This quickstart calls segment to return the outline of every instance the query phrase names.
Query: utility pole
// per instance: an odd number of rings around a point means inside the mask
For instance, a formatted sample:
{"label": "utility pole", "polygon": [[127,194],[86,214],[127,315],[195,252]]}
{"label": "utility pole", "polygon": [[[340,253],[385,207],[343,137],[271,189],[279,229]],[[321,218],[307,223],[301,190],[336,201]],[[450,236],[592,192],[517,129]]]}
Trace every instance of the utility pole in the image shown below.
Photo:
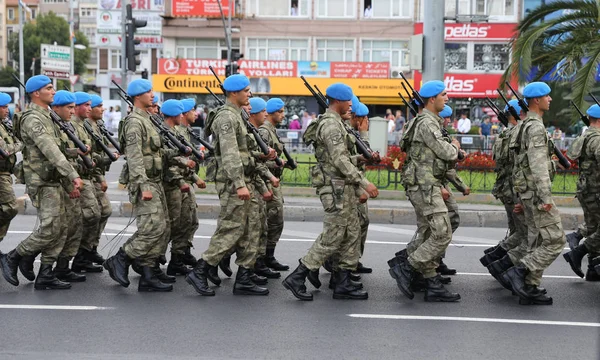
{"label": "utility pole", "polygon": [[[23,20],[24,15],[24,11],[23,4],[21,0],[19,0],[18,4],[19,20],[19,77],[22,84],[25,84],[25,77],[24,70],[25,66],[24,61],[24,43],[23,36],[24,18]],[[23,93],[19,100],[22,111],[26,110],[25,109],[25,93]]]}
{"label": "utility pole", "polygon": [[[74,56],[75,58],[74,45],[75,38],[74,35],[74,17],[73,0],[69,0],[69,4],[70,12],[69,16],[70,32],[70,74],[71,76],[75,75]],[[70,78],[69,80],[71,87],[71,92],[74,92],[74,85]]]}
{"label": "utility pole", "polygon": [[444,42],[444,26],[445,2],[437,0],[423,0],[424,11],[423,34],[424,38],[423,57],[423,82],[434,80],[444,80],[444,53],[445,49]]}
{"label": "utility pole", "polygon": [[[128,80],[127,82],[127,66],[126,47],[127,25],[127,15],[126,8],[130,1],[128,0],[122,0],[121,3],[121,20],[122,24],[121,33],[121,87],[127,91]],[[125,115],[127,114],[127,105],[124,99],[121,99],[121,113]]]}

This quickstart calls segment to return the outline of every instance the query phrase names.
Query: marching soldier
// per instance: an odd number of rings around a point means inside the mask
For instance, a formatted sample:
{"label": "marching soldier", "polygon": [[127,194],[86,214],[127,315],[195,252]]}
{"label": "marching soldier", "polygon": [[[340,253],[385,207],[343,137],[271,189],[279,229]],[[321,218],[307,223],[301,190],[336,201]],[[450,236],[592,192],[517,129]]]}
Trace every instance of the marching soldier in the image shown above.
{"label": "marching soldier", "polygon": [[0,158],[0,243],[6,235],[12,219],[16,216],[18,212],[15,194],[12,186],[13,182],[11,175],[14,170],[16,162],[16,153],[22,150],[22,144],[18,138],[13,134],[11,125],[7,122],[9,113],[8,105],[12,100],[11,95],[4,93],[0,93],[0,148],[9,156],[6,158]]}
{"label": "marching soldier", "polygon": [[[65,157],[61,149],[62,144],[60,131],[50,117],[49,106],[54,100],[55,91],[49,78],[43,75],[38,75],[30,78],[27,82],[25,88],[31,99],[29,108],[15,125],[15,131],[23,142],[25,148],[23,152],[23,169],[27,192],[37,210],[39,227],[11,252],[0,256],[0,264],[5,280],[15,286],[19,285],[17,270],[22,260],[33,263],[33,260],[38,253],[42,253],[41,264],[35,285],[35,289],[54,288],[66,288],[66,284],[59,281],[51,270],[62,249],[62,235],[66,228],[65,205],[60,180],[65,177],[72,183],[73,191],[82,189],[83,183],[77,172]],[[27,276],[33,275],[26,271]]]}
{"label": "marching soldier", "polygon": [[552,298],[546,295],[546,291],[539,288],[544,270],[559,256],[566,242],[559,212],[554,203],[551,192],[551,177],[555,173],[554,162],[550,159],[554,146],[549,137],[544,126],[542,116],[551,107],[550,87],[542,82],[535,82],[527,85],[522,92],[529,106],[529,111],[521,126],[517,135],[511,138],[510,147],[515,153],[515,171],[513,181],[514,191],[518,194],[528,229],[528,242],[529,246],[527,254],[501,275],[504,280],[511,285],[513,291],[519,295],[521,304],[552,305]]}
{"label": "marching soldier", "polygon": [[407,153],[408,157],[403,169],[403,180],[407,195],[416,212],[417,222],[426,226],[423,241],[391,260],[396,262],[389,270],[403,294],[411,299],[415,297],[411,288],[412,282],[417,274],[425,279],[425,301],[434,302],[454,302],[460,300],[459,294],[449,292],[443,285],[441,276],[436,271],[441,257],[445,252],[452,238],[452,229],[447,206],[444,200],[445,183],[448,169],[448,163],[456,161],[460,150],[460,144],[455,138],[449,144],[441,132],[439,113],[443,110],[448,99],[444,83],[440,81],[429,81],[422,86],[420,94],[424,101],[423,110],[412,122],[403,136],[402,147]]}
{"label": "marching soldier", "polygon": [[584,211],[585,225],[587,236],[583,243],[577,246],[563,256],[577,275],[583,278],[584,276],[581,266],[582,259],[588,254],[589,266],[584,278],[588,281],[600,281],[600,274],[593,268],[594,262],[591,260],[600,255],[600,139],[600,105],[593,105],[586,111],[590,121],[590,125],[587,131],[582,135],[570,146],[567,154],[570,159],[578,160],[580,169],[577,187],[577,197]]}
{"label": "marching soldier", "polygon": [[361,290],[362,284],[351,281],[350,274],[356,270],[360,254],[360,229],[357,205],[359,196],[364,199],[367,195],[374,198],[379,194],[377,188],[365,178],[356,166],[356,159],[352,160],[356,150],[350,135],[344,126],[343,122],[350,119],[351,111],[352,89],[345,84],[335,83],[327,88],[326,93],[329,103],[327,111],[309,126],[304,135],[304,141],[307,145],[314,144],[318,165],[311,169],[313,186],[316,187],[325,211],[323,230],[307,254],[299,261],[299,265],[283,282],[284,287],[292,292],[299,300],[312,301],[313,295],[306,292],[305,280],[310,273],[314,274],[323,265],[327,258],[336,253],[340,254],[338,269],[334,269],[335,283],[333,294],[334,299],[368,299],[368,292]]}
{"label": "marching soldier", "polygon": [[217,168],[216,173],[216,188],[219,195],[221,206],[217,228],[212,237],[208,248],[202,255],[193,271],[186,276],[186,280],[203,296],[215,296],[214,291],[208,287],[207,278],[210,268],[217,266],[223,257],[232,249],[236,249],[238,270],[233,290],[234,294],[265,295],[269,293],[268,289],[257,286],[251,279],[258,249],[258,240],[254,245],[248,235],[251,217],[252,199],[256,190],[253,181],[256,166],[255,159],[251,156],[248,144],[249,136],[246,123],[241,116],[241,107],[249,105],[250,83],[247,77],[239,74],[227,77],[223,84],[227,99],[226,104],[210,114],[206,127],[207,136],[213,135]]}

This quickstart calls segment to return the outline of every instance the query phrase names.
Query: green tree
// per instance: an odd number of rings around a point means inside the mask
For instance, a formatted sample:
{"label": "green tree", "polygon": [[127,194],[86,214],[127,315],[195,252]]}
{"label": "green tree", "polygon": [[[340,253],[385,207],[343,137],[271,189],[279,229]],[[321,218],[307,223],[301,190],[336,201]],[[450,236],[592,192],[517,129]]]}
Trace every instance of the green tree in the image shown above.
{"label": "green tree", "polygon": [[[511,40],[513,51],[511,62],[504,75],[503,81],[514,77],[522,84],[528,81],[528,77],[534,67],[537,67],[537,80],[556,67],[553,75],[566,74],[575,74],[573,78],[567,77],[561,82],[570,84],[571,90],[569,98],[583,110],[589,106],[584,99],[594,86],[600,59],[600,0],[559,0],[551,2],[547,2],[529,13],[518,25],[518,35]],[[570,115],[572,120],[578,119],[579,116],[573,108]]]}
{"label": "green tree", "polygon": [[19,85],[13,77],[13,74],[18,76],[18,74],[12,67],[8,66],[7,66],[3,68],[0,68],[0,87],[19,87]]}
{"label": "green tree", "polygon": [[[35,57],[35,74],[40,74],[41,69],[40,64],[40,52],[41,44],[54,44],[66,46],[70,46],[70,38],[69,25],[66,20],[52,12],[45,14],[40,14],[36,19],[35,23],[26,23],[23,29],[24,47],[25,75],[26,79],[32,75],[31,68],[32,62]],[[74,62],[76,74],[84,74],[86,71],[86,65],[90,57],[91,51],[87,37],[81,31],[75,32],[76,44],[86,45],[86,50],[75,49],[75,58]],[[14,59],[19,59],[19,49],[18,34],[14,32],[9,40],[8,49],[11,52]]]}

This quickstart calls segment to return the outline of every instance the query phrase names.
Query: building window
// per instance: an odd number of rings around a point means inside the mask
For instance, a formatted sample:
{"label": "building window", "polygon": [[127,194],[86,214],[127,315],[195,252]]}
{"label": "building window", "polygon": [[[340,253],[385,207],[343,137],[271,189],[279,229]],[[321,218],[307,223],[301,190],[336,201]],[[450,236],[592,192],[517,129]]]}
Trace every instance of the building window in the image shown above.
{"label": "building window", "polygon": [[90,44],[91,45],[95,45],[96,29],[95,27],[80,27],[80,30],[84,33],[88,40]]}
{"label": "building window", "polygon": [[412,0],[363,0],[363,18],[411,18],[412,16],[411,10]]}
{"label": "building window", "polygon": [[248,59],[255,60],[299,61],[310,61],[308,52],[309,44],[309,39],[265,39],[247,38],[247,51]]}
{"label": "building window", "polygon": [[8,20],[14,20],[15,18],[15,9],[13,8],[9,8],[8,10],[7,8],[8,14]]}
{"label": "building window", "polygon": [[92,8],[81,8],[80,11],[80,16],[86,18],[91,17],[95,18],[96,16],[96,9]]}
{"label": "building window", "polygon": [[410,62],[409,60],[408,41],[386,40],[362,40],[362,61],[369,62],[389,62],[392,67],[408,66]]}
{"label": "building window", "polygon": [[247,7],[247,15],[251,16],[266,17],[309,17],[309,9],[311,1],[307,0],[248,0]]}
{"label": "building window", "polygon": [[316,43],[317,61],[355,61],[355,40],[335,39],[317,39]]}
{"label": "building window", "polygon": [[31,8],[31,19],[36,19],[37,15],[37,9],[33,8]]}
{"label": "building window", "polygon": [[[445,0],[445,16],[449,18],[453,18],[458,15],[463,17],[470,15],[488,16],[490,21],[517,21],[516,4],[517,0]],[[420,1],[419,15],[420,21],[423,21],[424,15],[424,0]],[[524,0],[524,6],[528,6],[529,3],[535,2],[539,5],[542,0]]]}
{"label": "building window", "polygon": [[318,9],[317,16],[320,17],[336,18],[349,17],[354,18],[355,16],[356,0],[318,0]]}
{"label": "building window", "polygon": [[[223,59],[223,53],[225,53],[225,57],[226,59],[227,45],[225,39],[188,39],[178,38],[176,44],[176,57],[180,58],[197,59]],[[240,42],[239,39],[232,39],[232,51],[234,52],[239,51]]]}
{"label": "building window", "polygon": [[445,43],[445,71],[467,70],[468,44],[464,43]]}
{"label": "building window", "polygon": [[515,4],[516,0],[476,0],[474,3],[474,13],[478,15],[487,15],[491,17],[498,17],[511,16],[511,17],[515,15]]}
{"label": "building window", "polygon": [[109,69],[110,70],[119,70],[122,68],[121,63],[121,55],[120,50],[112,49],[108,49]]}
{"label": "building window", "polygon": [[452,72],[491,72],[500,73],[507,69],[510,57],[510,49],[508,45],[504,43],[445,43],[445,71]]}

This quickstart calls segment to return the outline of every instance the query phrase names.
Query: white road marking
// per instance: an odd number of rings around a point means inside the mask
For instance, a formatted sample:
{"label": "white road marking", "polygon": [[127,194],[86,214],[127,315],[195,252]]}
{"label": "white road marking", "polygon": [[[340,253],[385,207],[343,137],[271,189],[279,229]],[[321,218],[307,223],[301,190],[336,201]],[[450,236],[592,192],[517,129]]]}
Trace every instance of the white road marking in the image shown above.
{"label": "white road marking", "polygon": [[494,318],[462,317],[434,316],[399,315],[371,314],[348,314],[349,317],[357,318],[378,319],[401,320],[419,320],[442,321],[474,322],[491,323],[525,324],[532,325],[570,326],[575,327],[591,327],[596,328],[600,327],[600,323],[586,322],[573,322],[561,321],[539,320],[512,319]]}
{"label": "white road marking", "polygon": [[16,309],[39,310],[66,310],[83,311],[106,310],[110,310],[114,308],[110,307],[88,306],[78,306],[56,305],[32,305],[10,304],[0,304],[0,309]]}
{"label": "white road marking", "polygon": [[[576,276],[571,276],[551,275],[543,275],[543,278],[560,279],[581,279],[580,277]],[[456,276],[457,275],[470,276],[491,276],[491,274],[487,273],[477,273],[461,272],[457,272]]]}

